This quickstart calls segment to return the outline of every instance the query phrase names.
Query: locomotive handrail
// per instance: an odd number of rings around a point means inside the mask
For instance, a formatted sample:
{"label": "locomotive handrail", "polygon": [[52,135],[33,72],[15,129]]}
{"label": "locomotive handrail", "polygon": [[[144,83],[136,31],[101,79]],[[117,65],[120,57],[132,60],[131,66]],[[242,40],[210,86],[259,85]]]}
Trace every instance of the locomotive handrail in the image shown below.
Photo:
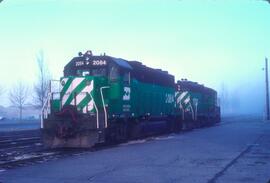
{"label": "locomotive handrail", "polygon": [[95,109],[97,113],[97,129],[99,129],[99,114],[98,109],[96,105],[93,97],[90,91],[89,94],[91,98],[92,98]]}
{"label": "locomotive handrail", "polygon": [[[48,115],[49,111],[48,113],[49,103],[51,102],[49,102],[51,97],[51,93],[49,92],[47,97],[42,107],[41,112],[41,126],[40,126],[42,130],[44,125],[44,117],[46,117],[47,119]],[[45,107],[46,109],[46,116],[44,115],[45,113]]]}
{"label": "locomotive handrail", "polygon": [[190,106],[192,117],[193,120],[195,120],[195,116],[193,107],[190,101]]}
{"label": "locomotive handrail", "polygon": [[111,88],[108,86],[103,86],[105,87],[101,87],[100,90],[102,102],[103,107],[104,111],[105,121],[105,127],[106,129],[108,125],[107,120],[107,111],[105,105],[104,98],[102,90],[105,89]]}
{"label": "locomotive handrail", "polygon": [[[47,118],[50,111],[50,102],[52,95],[52,82],[59,82],[60,84],[60,80],[50,80],[49,85],[47,89],[48,95],[42,107],[41,112],[41,127],[40,125],[41,129],[42,129],[44,125],[44,117],[45,117]],[[45,108],[46,110],[46,116],[45,115]]]}
{"label": "locomotive handrail", "polygon": [[[51,100],[55,100],[55,98],[54,98],[57,93],[59,96],[59,101],[61,97],[60,98],[61,92],[51,92]],[[60,100],[59,111],[62,109],[62,103]]]}

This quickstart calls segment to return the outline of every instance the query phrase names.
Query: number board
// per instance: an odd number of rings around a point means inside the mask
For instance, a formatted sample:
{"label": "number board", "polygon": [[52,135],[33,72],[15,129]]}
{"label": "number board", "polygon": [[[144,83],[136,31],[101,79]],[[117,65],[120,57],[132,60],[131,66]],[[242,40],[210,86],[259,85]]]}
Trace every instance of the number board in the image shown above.
{"label": "number board", "polygon": [[105,66],[107,65],[107,61],[105,60],[95,60],[89,61],[89,60],[87,61],[76,61],[75,64],[76,67],[85,66]]}

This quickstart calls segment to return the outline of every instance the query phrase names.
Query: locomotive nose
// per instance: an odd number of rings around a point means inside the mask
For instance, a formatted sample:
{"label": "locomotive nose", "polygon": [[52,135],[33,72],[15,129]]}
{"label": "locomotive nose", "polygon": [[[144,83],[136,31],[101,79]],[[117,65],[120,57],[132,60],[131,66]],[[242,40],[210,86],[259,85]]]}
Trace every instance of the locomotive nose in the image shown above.
{"label": "locomotive nose", "polygon": [[61,105],[63,109],[67,106],[75,106],[77,110],[83,113],[85,113],[92,112],[94,108],[94,78],[89,76],[90,77],[73,77],[63,78],[61,82],[62,83],[64,83],[61,90]]}

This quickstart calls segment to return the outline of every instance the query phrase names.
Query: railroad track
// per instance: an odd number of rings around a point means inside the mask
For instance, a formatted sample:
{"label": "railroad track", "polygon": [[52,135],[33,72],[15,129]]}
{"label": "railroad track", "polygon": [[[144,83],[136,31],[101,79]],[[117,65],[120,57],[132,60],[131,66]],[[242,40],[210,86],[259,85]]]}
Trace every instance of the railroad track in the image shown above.
{"label": "railroad track", "polygon": [[[119,145],[124,145],[127,143],[131,143],[132,145],[132,141],[134,141],[134,143],[142,141],[150,141],[154,140],[158,137],[160,138],[160,134],[156,136],[150,136],[142,139],[134,140],[130,141],[131,142],[117,143],[109,144],[107,143],[99,144],[91,148],[80,149],[76,148],[63,148],[49,150],[42,147],[44,146],[38,147],[34,144],[30,145],[31,144],[27,145],[32,148],[22,148],[22,151],[18,151],[19,146],[15,148],[17,149],[13,149],[14,154],[10,154],[0,157],[0,172],[2,168],[3,169],[8,169],[15,168],[19,166],[23,166],[38,163],[40,163],[51,160],[56,159],[79,155],[85,153],[91,152],[98,151],[111,148],[116,147]],[[162,136],[168,136],[171,134],[163,134]],[[1,152],[1,147],[0,149],[0,154]],[[183,132],[181,133],[185,133],[187,132]],[[26,137],[25,140],[27,140]],[[30,141],[33,142],[35,141]]]}
{"label": "railroad track", "polygon": [[12,139],[4,140],[0,140],[0,149],[12,147],[16,147],[28,145],[30,144],[41,143],[41,138],[39,137],[31,137],[29,138],[30,137],[26,138]]}
{"label": "railroad track", "polygon": [[[90,149],[59,149],[49,150],[44,148],[41,139],[40,133],[31,131],[29,132],[24,132],[22,133],[18,132],[11,134],[7,133],[0,135],[0,169],[8,169],[13,168],[19,166],[23,166],[28,164],[32,164],[38,162],[42,162],[47,161],[52,159],[56,159],[79,154],[87,152],[97,151],[114,147],[120,144],[101,144],[94,147]],[[236,120],[228,121],[216,124],[212,127],[230,124]],[[148,141],[156,138],[154,137],[146,137],[144,140]],[[180,133],[186,133],[184,130]],[[167,134],[163,134],[166,136]]]}
{"label": "railroad track", "polygon": [[[82,149],[70,148],[49,149],[45,149],[40,141],[40,138],[36,137],[30,138],[22,138],[20,135],[19,139],[16,139],[13,141],[11,139],[5,140],[0,141],[0,169],[9,169],[14,168],[19,166],[23,166],[31,164],[40,163],[46,161],[77,155],[84,153],[97,151],[110,148],[115,147],[119,145],[119,143],[115,144],[100,144],[93,147],[89,149],[89,148]],[[17,147],[9,144],[12,143],[16,141]],[[153,136],[145,139],[146,140],[153,140]]]}
{"label": "railroad track", "polygon": [[[42,143],[41,136],[39,131],[23,131],[21,132],[15,132],[7,133],[9,132],[1,133],[0,138],[0,169],[9,169],[30,164],[47,161],[52,159],[56,159],[74,155],[77,155],[81,153],[92,151],[96,151],[100,149],[105,147],[105,146],[101,146],[89,149],[63,149],[65,148],[59,149],[54,149],[52,150],[44,148]],[[107,145],[106,148],[112,147]]]}
{"label": "railroad track", "polygon": [[[29,158],[31,153],[36,153],[44,149],[42,144],[39,130],[28,130],[26,131],[5,132],[1,132],[0,139],[0,168],[6,168],[15,163],[16,162],[28,159]],[[34,156],[32,157],[38,157],[36,156],[32,155]]]}
{"label": "railroad track", "polygon": [[76,151],[67,151],[67,152],[63,150],[41,150],[39,151],[26,153],[15,156],[13,158],[0,161],[0,169],[9,169],[14,168],[20,166],[24,166],[30,164],[39,163],[54,159],[56,159],[66,157],[72,155],[74,155]]}

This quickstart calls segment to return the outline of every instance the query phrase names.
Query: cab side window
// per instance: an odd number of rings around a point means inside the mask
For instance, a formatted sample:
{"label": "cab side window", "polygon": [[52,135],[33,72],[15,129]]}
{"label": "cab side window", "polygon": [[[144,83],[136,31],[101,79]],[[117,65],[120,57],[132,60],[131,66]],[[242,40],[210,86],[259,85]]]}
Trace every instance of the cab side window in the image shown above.
{"label": "cab side window", "polygon": [[91,75],[94,76],[106,76],[106,69],[104,68],[100,68],[98,69],[93,69]]}
{"label": "cab side window", "polygon": [[130,83],[130,73],[128,72],[124,72],[123,76],[123,80],[124,84],[125,84],[129,85]]}
{"label": "cab side window", "polygon": [[109,77],[111,81],[116,81],[118,79],[119,75],[119,70],[116,66],[112,66],[109,73]]}

